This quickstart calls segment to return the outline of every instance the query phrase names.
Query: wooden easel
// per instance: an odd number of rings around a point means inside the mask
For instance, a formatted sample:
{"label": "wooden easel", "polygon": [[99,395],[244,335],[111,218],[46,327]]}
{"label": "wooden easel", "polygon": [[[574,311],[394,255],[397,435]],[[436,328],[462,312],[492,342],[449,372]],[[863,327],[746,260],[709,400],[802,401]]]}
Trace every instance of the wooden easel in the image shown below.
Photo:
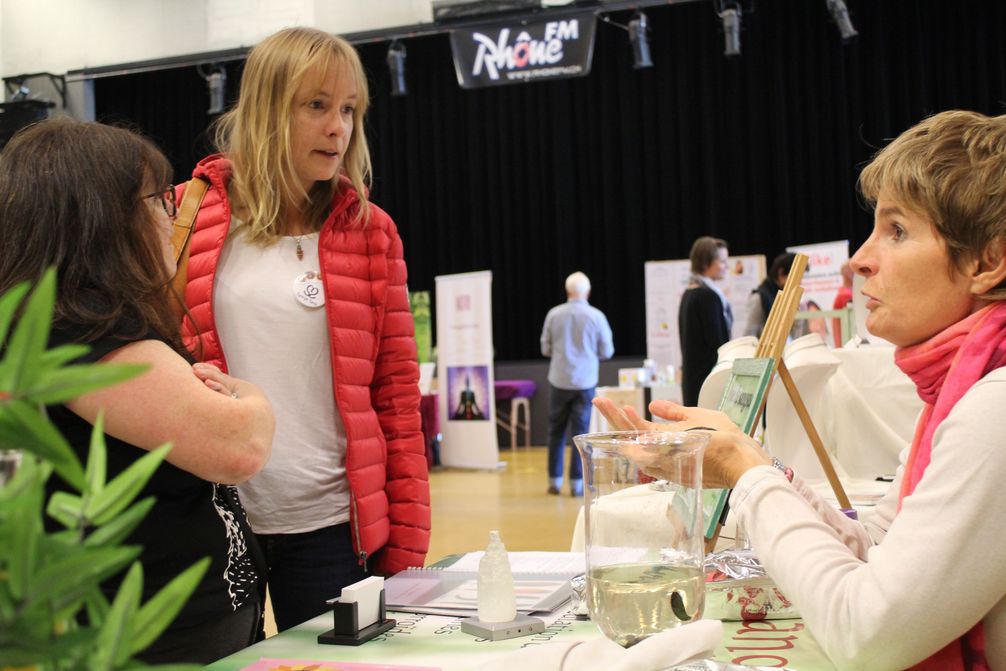
{"label": "wooden easel", "polygon": [[[842,508],[852,508],[851,504],[837,475],[830,458],[816,429],[783,358],[783,353],[803,291],[800,284],[808,264],[808,256],[798,253],[794,260],[783,289],[779,292],[771,310],[754,356],[771,358],[775,361],[776,371],[784,385],[796,412],[813,447],[819,462],[839,503]],[[767,390],[759,409],[757,420],[763,414],[768,395]]]}
{"label": "wooden easel", "polygon": [[[808,256],[797,253],[783,289],[778,293],[768,317],[753,358],[771,360],[774,370],[782,381],[825,474],[842,508],[852,507],[825,448],[783,358],[783,354],[788,335],[791,330],[803,291],[800,285],[808,264]],[[764,412],[769,390],[775,374],[769,377],[754,416],[754,421],[749,423],[748,434],[753,436]],[[706,539],[706,551],[711,552],[714,548],[722,525],[717,525],[715,532]]]}

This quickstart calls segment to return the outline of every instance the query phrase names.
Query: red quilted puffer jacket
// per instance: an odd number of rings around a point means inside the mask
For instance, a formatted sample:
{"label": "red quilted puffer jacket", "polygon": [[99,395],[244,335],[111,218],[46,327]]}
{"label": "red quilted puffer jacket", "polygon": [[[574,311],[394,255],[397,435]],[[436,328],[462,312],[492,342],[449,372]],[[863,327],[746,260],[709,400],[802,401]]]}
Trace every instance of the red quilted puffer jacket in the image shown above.
{"label": "red quilted puffer jacket", "polygon": [[[319,236],[319,254],[330,334],[334,396],[347,433],[346,470],[351,492],[350,521],[354,534],[354,549],[364,567],[377,555],[369,570],[387,575],[412,566],[422,566],[428,549],[430,526],[428,471],[420,422],[417,355],[406,287],[407,270],[396,226],[387,214],[372,204],[366,229],[353,225],[360,199],[349,181],[344,179]],[[192,176],[211,183],[200,209],[191,242],[185,298],[191,317],[183,319],[183,334],[190,349],[203,360],[228,370],[214,321],[212,300],[214,276],[232,217],[226,191],[232,169],[227,158],[212,155],[197,164]]]}

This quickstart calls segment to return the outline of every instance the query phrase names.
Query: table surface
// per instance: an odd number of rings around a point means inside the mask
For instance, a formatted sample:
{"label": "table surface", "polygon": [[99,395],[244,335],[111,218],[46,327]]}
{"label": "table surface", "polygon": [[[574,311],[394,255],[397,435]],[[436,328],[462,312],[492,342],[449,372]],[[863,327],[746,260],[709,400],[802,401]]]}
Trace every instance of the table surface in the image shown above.
{"label": "table surface", "polygon": [[[325,614],[207,666],[210,671],[236,671],[265,658],[426,666],[438,667],[446,671],[460,671],[474,668],[496,656],[524,647],[549,643],[556,638],[590,638],[602,635],[590,621],[579,619],[569,611],[561,610],[545,617],[546,629],[539,634],[497,642],[484,641],[462,632],[459,625],[462,618],[389,612],[388,617],[396,620],[396,627],[361,646],[318,645],[317,636],[333,628],[332,614]],[[759,622],[724,622],[724,636],[715,652],[714,659],[752,666],[784,667],[800,671],[830,671],[834,669],[801,620],[772,620]]]}

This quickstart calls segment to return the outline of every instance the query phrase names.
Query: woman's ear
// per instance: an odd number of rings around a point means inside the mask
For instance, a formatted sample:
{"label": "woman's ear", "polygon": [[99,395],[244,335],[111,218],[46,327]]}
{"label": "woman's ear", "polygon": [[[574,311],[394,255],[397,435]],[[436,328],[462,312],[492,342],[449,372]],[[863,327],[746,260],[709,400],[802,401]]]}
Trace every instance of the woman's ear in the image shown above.
{"label": "woman's ear", "polygon": [[1006,241],[999,239],[994,239],[984,250],[979,260],[972,276],[971,289],[973,294],[980,296],[992,290],[1006,282]]}

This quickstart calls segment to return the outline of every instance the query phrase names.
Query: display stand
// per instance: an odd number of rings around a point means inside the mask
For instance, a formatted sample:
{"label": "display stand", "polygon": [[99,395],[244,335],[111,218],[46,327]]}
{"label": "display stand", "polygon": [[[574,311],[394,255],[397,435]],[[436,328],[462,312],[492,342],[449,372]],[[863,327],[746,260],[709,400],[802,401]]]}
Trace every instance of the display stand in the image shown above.
{"label": "display stand", "polygon": [[336,600],[329,602],[333,608],[334,622],[334,628],[318,636],[318,644],[358,646],[391,629],[396,625],[396,620],[386,618],[385,592],[381,588],[379,600],[378,620],[374,623],[361,629],[359,625],[359,604],[355,602],[346,603]]}
{"label": "display stand", "polygon": [[[754,434],[763,413],[772,381],[777,373],[783,384],[826,476],[842,509],[852,509],[850,502],[783,358],[787,337],[791,330],[803,290],[800,284],[808,263],[808,256],[796,254],[784,288],[779,292],[768,316],[753,359],[735,359],[719,408],[728,414],[735,423],[750,436]],[[746,393],[752,394],[747,403],[737,407],[737,390],[746,388],[740,378],[752,378],[751,367],[755,361],[765,361],[770,374],[764,375],[758,389],[746,389]],[[711,552],[715,547],[727,510],[724,504],[722,516],[712,533],[706,535],[706,551]],[[729,496],[724,489],[723,497]]]}

